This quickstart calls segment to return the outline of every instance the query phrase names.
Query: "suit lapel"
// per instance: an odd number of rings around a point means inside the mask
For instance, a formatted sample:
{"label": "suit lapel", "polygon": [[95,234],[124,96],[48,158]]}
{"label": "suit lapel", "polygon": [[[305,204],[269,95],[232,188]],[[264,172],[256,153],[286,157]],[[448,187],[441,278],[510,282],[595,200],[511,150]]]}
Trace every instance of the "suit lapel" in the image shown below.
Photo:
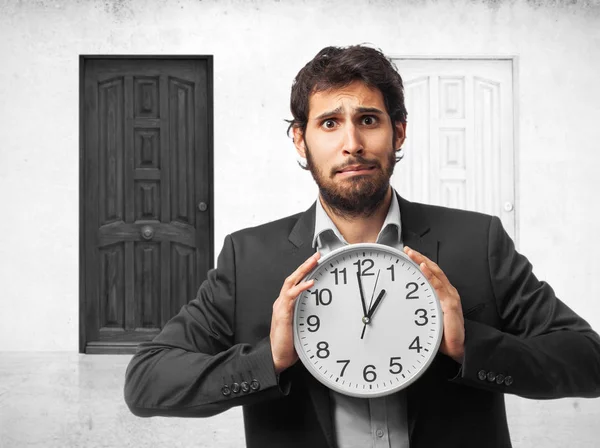
{"label": "suit lapel", "polygon": [[[403,244],[421,253],[436,263],[438,262],[439,241],[431,235],[428,220],[424,213],[425,206],[407,201],[396,192],[397,199],[399,202],[401,218],[401,228]],[[306,384],[319,421],[325,436],[330,447],[335,447],[335,437],[332,416],[329,389],[316,380],[303,366],[299,366],[299,372],[302,379]],[[292,256],[298,266],[308,258],[315,250],[311,244],[314,233],[316,202],[300,216],[289,236],[289,240],[293,243]],[[418,412],[418,406],[412,402],[410,394],[407,394],[407,405],[409,432],[412,433]]]}
{"label": "suit lapel", "polygon": [[426,207],[421,204],[409,202],[396,193],[400,207],[402,236],[403,244],[421,253],[434,262],[438,263],[438,240],[431,235],[429,221],[424,212]]}

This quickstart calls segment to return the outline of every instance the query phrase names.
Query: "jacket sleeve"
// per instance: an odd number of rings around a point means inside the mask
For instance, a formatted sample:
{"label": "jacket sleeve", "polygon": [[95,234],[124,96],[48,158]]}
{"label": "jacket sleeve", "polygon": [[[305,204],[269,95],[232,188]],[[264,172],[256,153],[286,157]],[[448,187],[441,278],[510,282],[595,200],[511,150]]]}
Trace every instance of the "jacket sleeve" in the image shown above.
{"label": "jacket sleeve", "polygon": [[586,322],[556,297],[554,291],[546,282],[538,280],[533,273],[529,261],[515,250],[514,244],[497,217],[492,217],[489,230],[488,245],[489,274],[498,314],[502,323],[499,329],[465,318],[465,353],[463,365],[454,381],[469,385],[530,398],[544,399],[574,396],[585,397],[600,397],[600,338]]}
{"label": "jacket sleeve", "polygon": [[236,286],[235,281],[235,254],[232,239],[228,234],[218,259],[217,268],[209,271],[206,280],[199,289],[196,298],[183,307],[180,312],[169,321],[153,341],[141,343],[127,367],[124,390],[125,401],[133,414],[143,417],[152,416],[183,416],[206,417],[222,412],[234,406],[250,404],[280,396],[285,393],[279,387],[273,364],[269,336],[254,345],[234,343]]}

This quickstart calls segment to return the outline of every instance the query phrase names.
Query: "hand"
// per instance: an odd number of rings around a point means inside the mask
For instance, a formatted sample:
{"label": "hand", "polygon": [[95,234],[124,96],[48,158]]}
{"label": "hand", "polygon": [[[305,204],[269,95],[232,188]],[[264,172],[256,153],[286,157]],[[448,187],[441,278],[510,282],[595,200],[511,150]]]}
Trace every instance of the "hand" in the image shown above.
{"label": "hand", "polygon": [[270,336],[271,348],[276,375],[280,373],[297,362],[298,356],[295,350],[293,340],[293,317],[295,301],[299,294],[308,289],[314,285],[314,279],[304,282],[302,280],[317,264],[320,257],[320,252],[316,252],[299,267],[292,274],[286,278],[280,292],[279,296],[273,305],[273,309]]}
{"label": "hand", "polygon": [[367,315],[368,320],[369,319],[370,321],[376,309],[386,293],[386,289],[382,289],[378,296],[373,305],[370,309]]}
{"label": "hand", "polygon": [[363,290],[361,278],[361,275],[359,271],[357,271],[357,278],[359,289],[360,295],[363,311],[363,317],[367,316],[367,312],[365,300]]}
{"label": "hand", "polygon": [[440,347],[440,351],[458,362],[462,364],[464,353],[465,330],[460,297],[457,290],[452,285],[444,273],[437,264],[418,252],[406,246],[404,246],[404,253],[410,257],[414,262],[418,264],[421,270],[429,282],[433,286],[440,301],[442,310],[444,314],[443,329],[443,339]]}
{"label": "hand", "polygon": [[[377,287],[378,280],[380,273],[379,269],[378,271],[370,302],[368,313],[365,307],[365,313],[362,320],[363,322],[363,327],[361,335],[361,341],[363,338],[366,330],[366,326],[370,321],[371,316],[375,309],[378,305],[382,296],[381,292],[377,299],[375,305],[372,307],[375,291]],[[385,294],[385,291],[382,293]]]}

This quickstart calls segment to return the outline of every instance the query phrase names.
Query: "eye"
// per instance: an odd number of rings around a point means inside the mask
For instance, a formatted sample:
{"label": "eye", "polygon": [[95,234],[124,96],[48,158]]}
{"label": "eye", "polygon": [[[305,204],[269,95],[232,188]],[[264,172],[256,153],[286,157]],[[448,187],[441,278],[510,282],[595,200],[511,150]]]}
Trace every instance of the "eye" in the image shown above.
{"label": "eye", "polygon": [[362,118],[362,124],[369,126],[374,125],[377,123],[377,119],[375,116],[371,115],[367,115]]}
{"label": "eye", "polygon": [[323,120],[322,126],[326,128],[327,129],[333,129],[335,126],[336,122],[332,119],[328,119],[324,121]]}

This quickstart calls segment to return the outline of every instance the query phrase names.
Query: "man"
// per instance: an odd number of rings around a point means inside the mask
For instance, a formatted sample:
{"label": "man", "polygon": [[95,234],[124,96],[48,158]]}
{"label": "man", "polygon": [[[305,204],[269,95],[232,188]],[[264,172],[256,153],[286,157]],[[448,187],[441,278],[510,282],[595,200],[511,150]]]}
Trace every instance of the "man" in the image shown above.
{"label": "man", "polygon": [[[140,416],[209,416],[243,404],[247,447],[511,447],[504,405],[504,392],[533,398],[600,397],[600,339],[587,323],[556,298],[550,286],[536,279],[526,258],[519,254],[496,216],[412,203],[399,196],[388,184],[406,133],[406,114],[401,78],[384,55],[370,47],[354,46],[346,48],[326,47],[299,72],[291,91],[293,143],[319,186],[319,198],[308,211],[226,236],[216,269],[210,271],[196,298],[183,308],[151,343],[141,343],[126,372],[125,399],[132,412]],[[369,400],[349,397],[328,390],[305,370],[294,351],[292,329],[294,299],[313,284],[302,280],[325,254],[341,245],[373,241],[401,248],[420,268],[436,290],[444,313],[444,334],[439,353],[424,375],[407,389],[391,396]]]}

